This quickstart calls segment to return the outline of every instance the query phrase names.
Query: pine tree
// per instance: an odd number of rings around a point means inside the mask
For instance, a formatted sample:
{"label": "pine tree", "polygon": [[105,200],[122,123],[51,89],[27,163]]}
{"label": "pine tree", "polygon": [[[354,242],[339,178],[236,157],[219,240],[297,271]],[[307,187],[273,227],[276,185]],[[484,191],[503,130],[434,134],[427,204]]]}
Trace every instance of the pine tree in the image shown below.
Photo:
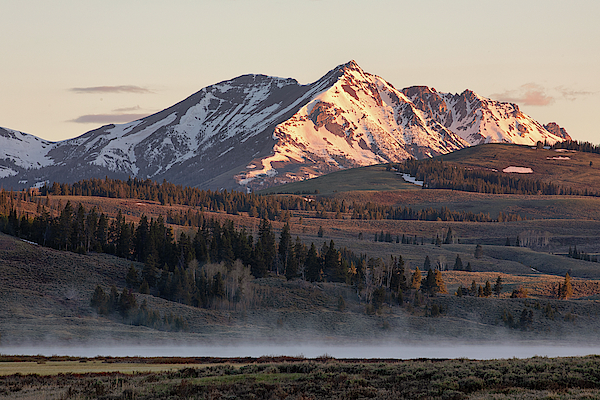
{"label": "pine tree", "polygon": [[338,304],[337,308],[339,312],[343,312],[345,310],[346,306],[345,300],[344,300],[343,296],[340,295],[338,299]]}
{"label": "pine tree", "polygon": [[73,213],[73,209],[69,200],[67,202],[64,208],[61,212],[58,223],[58,229],[59,249],[70,250],[71,248],[71,236],[73,224],[72,225]]}
{"label": "pine tree", "polygon": [[424,270],[428,270],[431,269],[431,262],[429,256],[427,255],[424,262]]}
{"label": "pine tree", "polygon": [[126,277],[126,281],[127,287],[132,288],[137,288],[139,284],[139,280],[137,271],[134,266],[132,262],[131,264]]}
{"label": "pine tree", "polygon": [[287,280],[290,280],[298,277],[299,263],[298,257],[296,256],[295,251],[295,246],[290,246],[289,257],[287,266],[285,269],[285,276]]}
{"label": "pine tree", "polygon": [[149,226],[147,217],[143,214],[135,232],[134,239],[134,259],[140,262],[145,262],[146,258],[148,255],[149,251],[148,251],[150,243],[149,238]]}
{"label": "pine tree", "polygon": [[435,284],[435,289],[436,293],[448,294],[446,287],[441,271],[437,270],[434,272]]}
{"label": "pine tree", "polygon": [[272,226],[270,222],[265,218],[263,218],[260,225],[259,230],[259,241],[261,245],[262,256],[264,260],[267,270],[273,270],[276,252],[275,245],[275,236],[272,230]]}
{"label": "pine tree", "polygon": [[422,281],[420,289],[423,293],[426,293],[430,295],[434,295],[435,293],[435,276],[431,267],[428,271],[427,275]]}
{"label": "pine tree", "polygon": [[477,285],[475,281],[476,280],[473,280],[471,286],[469,290],[469,295],[472,296],[476,296],[478,294],[477,291]]}
{"label": "pine tree", "polygon": [[341,282],[345,282],[346,278],[346,274],[344,272],[340,267],[340,261],[339,252],[335,248],[333,240],[331,240],[329,245],[325,250],[322,255],[323,259],[323,271],[326,278],[330,281]]}
{"label": "pine tree", "polygon": [[493,292],[495,293],[497,297],[499,297],[503,287],[502,280],[501,276],[498,276],[497,280],[493,288]]}
{"label": "pine tree", "polygon": [[451,227],[449,227],[447,233],[446,237],[444,241],[444,244],[452,244],[454,240],[454,235]]}
{"label": "pine tree", "polygon": [[483,250],[481,245],[479,244],[478,243],[475,249],[474,256],[476,259],[480,259],[483,255]]}
{"label": "pine tree", "polygon": [[108,314],[108,298],[103,289],[98,284],[92,296],[90,303],[91,307],[96,309],[99,314]]}
{"label": "pine tree", "polygon": [[564,282],[560,289],[560,298],[565,299],[567,299],[573,296],[573,289],[571,281],[570,273],[566,273],[565,277]]}
{"label": "pine tree", "polygon": [[117,290],[116,286],[112,285],[111,288],[110,295],[109,293],[107,304],[108,312],[110,313],[118,310],[119,304],[119,294]]}
{"label": "pine tree", "polygon": [[462,271],[463,269],[463,264],[461,259],[459,255],[457,253],[456,257],[453,270],[454,269],[456,271]]}
{"label": "pine tree", "polygon": [[143,279],[139,289],[139,293],[144,294],[149,294],[149,290],[150,291],[148,282],[144,279]]}
{"label": "pine tree", "polygon": [[411,278],[410,285],[410,289],[413,289],[418,291],[420,289],[422,277],[421,279],[421,273],[418,267],[417,266]]}
{"label": "pine tree", "polygon": [[292,240],[290,232],[290,228],[289,223],[286,222],[280,234],[279,246],[278,248],[279,262],[282,268],[285,275],[288,276],[287,270],[290,260],[290,254],[292,246]]}
{"label": "pine tree", "polygon": [[118,303],[118,310],[120,314],[121,314],[123,318],[127,318],[132,310],[138,307],[137,306],[135,295],[131,291],[124,288],[119,298]]}
{"label": "pine tree", "polygon": [[314,243],[312,243],[307,255],[305,263],[305,276],[308,281],[313,282],[322,280],[322,275],[321,266]]}
{"label": "pine tree", "polygon": [[149,254],[142,270],[142,279],[145,280],[150,287],[154,287],[156,286],[159,274],[159,270],[157,265],[158,261],[158,256],[153,253]]}
{"label": "pine tree", "polygon": [[487,280],[485,284],[485,286],[483,290],[483,296],[486,297],[490,297],[492,293],[492,289],[489,280]]}

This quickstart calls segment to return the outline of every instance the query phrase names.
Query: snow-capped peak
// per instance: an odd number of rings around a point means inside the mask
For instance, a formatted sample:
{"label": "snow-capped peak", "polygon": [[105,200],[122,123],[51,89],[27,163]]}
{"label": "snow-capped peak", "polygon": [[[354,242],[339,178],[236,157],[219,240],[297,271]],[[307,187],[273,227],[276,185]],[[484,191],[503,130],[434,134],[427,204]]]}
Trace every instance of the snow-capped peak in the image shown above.
{"label": "snow-capped peak", "polygon": [[127,124],[104,126],[73,139],[52,143],[12,130],[0,129],[0,185],[16,187],[31,186],[44,180],[68,182],[90,177],[149,178],[214,189],[229,188],[242,189],[246,186],[257,188],[317,176],[337,169],[405,159],[409,157],[429,157],[483,142],[501,142],[533,144],[539,140],[551,142],[566,139],[569,134],[551,124],[547,129],[521,112],[515,104],[496,102],[466,90],[459,94],[444,93],[425,86],[415,86],[398,90],[382,78],[365,72],[352,60],[333,69],[314,83],[301,85],[293,78],[280,78],[257,74],[244,75],[206,87],[182,101],[158,113]]}

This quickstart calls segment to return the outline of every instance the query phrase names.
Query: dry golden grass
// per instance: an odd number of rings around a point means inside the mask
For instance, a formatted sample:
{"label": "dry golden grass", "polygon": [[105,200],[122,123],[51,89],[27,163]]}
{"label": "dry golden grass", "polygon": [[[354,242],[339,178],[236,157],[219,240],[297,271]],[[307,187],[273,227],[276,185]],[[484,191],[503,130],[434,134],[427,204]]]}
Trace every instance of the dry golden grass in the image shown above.
{"label": "dry golden grass", "polygon": [[166,364],[144,363],[108,363],[96,360],[84,360],[84,362],[76,361],[54,361],[32,362],[0,362],[0,376],[12,375],[18,373],[23,374],[54,375],[70,373],[76,374],[95,373],[109,373],[118,372],[126,374],[131,374],[147,372],[154,372],[173,371],[185,368],[202,368],[215,365],[213,364]]}
{"label": "dry golden grass", "polygon": [[[556,285],[564,283],[564,278],[559,276],[542,274],[522,275],[515,275],[493,272],[474,272],[452,271],[444,271],[442,274],[449,292],[454,293],[459,286],[469,288],[474,280],[478,285],[484,286],[487,280],[493,287],[498,277],[502,279],[503,288],[500,298],[509,298],[513,290],[521,287],[527,290],[529,297],[554,297],[552,290]],[[573,279],[572,282],[574,293],[573,299],[592,296],[600,294],[600,280]]]}

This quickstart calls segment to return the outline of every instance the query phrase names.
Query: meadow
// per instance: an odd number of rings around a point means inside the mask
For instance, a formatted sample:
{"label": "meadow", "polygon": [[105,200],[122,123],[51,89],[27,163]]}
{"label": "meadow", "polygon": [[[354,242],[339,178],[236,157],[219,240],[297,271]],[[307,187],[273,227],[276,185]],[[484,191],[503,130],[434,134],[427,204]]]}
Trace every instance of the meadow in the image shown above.
{"label": "meadow", "polygon": [[25,375],[19,374],[0,376],[0,394],[9,399],[88,399],[92,398],[115,399],[205,399],[228,398],[251,399],[391,399],[414,399],[418,398],[437,399],[584,399],[597,398],[600,394],[600,375],[597,356],[562,358],[547,358],[484,360],[455,359],[383,360],[379,359],[361,360],[346,359],[340,360],[324,356],[314,359],[253,359],[242,362],[231,360],[204,366],[189,365],[176,370],[155,372],[143,371],[144,364],[134,364],[140,369],[137,373],[119,372],[54,374],[44,370],[43,363],[37,373]]}

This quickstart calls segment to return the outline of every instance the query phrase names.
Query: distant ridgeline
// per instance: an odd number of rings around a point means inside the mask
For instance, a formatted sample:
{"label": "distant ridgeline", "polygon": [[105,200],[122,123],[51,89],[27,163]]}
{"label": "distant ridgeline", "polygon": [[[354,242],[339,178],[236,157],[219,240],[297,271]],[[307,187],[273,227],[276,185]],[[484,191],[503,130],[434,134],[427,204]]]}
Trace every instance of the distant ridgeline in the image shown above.
{"label": "distant ridgeline", "polygon": [[547,183],[540,180],[523,177],[517,177],[512,174],[507,174],[486,170],[472,170],[446,162],[431,159],[419,160],[409,159],[402,163],[389,163],[387,169],[394,169],[407,174],[423,182],[423,188],[430,189],[447,189],[471,192],[497,194],[550,195],[600,196],[600,192],[589,189],[580,190],[569,187],[562,187],[551,182]]}
{"label": "distant ridgeline", "polygon": [[515,221],[525,219],[516,214],[499,214],[496,218],[487,214],[450,210],[445,207],[438,208],[414,209],[407,207],[398,207],[367,203],[363,204],[354,202],[349,205],[343,200],[333,197],[320,196],[309,201],[302,196],[265,196],[232,191],[208,191],[169,183],[165,181],[161,184],[148,180],[130,179],[126,181],[106,178],[85,180],[72,184],[60,184],[55,182],[49,187],[45,186],[41,188],[41,195],[92,196],[115,198],[129,198],[159,202],[164,205],[180,204],[199,208],[199,211],[174,212],[168,211],[165,222],[180,225],[200,226],[202,218],[201,211],[225,212],[234,216],[244,212],[253,217],[284,221],[288,219],[290,211],[308,211],[312,217],[327,219],[341,219],[345,213],[351,214],[351,219],[388,219],[397,220],[460,221],[478,222]]}

